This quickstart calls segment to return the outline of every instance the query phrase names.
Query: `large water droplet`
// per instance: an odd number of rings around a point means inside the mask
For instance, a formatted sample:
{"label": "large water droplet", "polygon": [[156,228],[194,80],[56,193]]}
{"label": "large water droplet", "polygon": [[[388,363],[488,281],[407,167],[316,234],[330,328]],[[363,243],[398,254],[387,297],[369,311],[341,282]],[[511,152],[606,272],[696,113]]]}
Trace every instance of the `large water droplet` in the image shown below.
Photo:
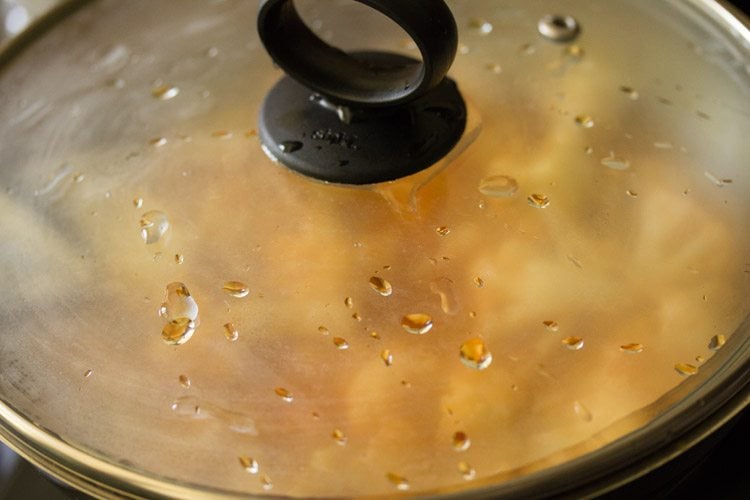
{"label": "large water droplet", "polygon": [[388,281],[383,278],[377,276],[373,276],[369,279],[369,283],[372,289],[378,293],[383,296],[390,296],[392,293],[392,285]]}
{"label": "large water droplet", "polygon": [[726,344],[726,339],[724,335],[719,334],[712,337],[708,345],[709,349],[716,351],[722,348]]}
{"label": "large water droplet", "polygon": [[698,373],[698,368],[692,364],[682,363],[677,363],[673,368],[681,375],[686,376],[690,376],[694,375]]}
{"label": "large water droplet", "polygon": [[249,287],[245,284],[239,281],[228,281],[224,283],[222,289],[232,296],[238,298],[243,298],[249,294]]}
{"label": "large water droplet", "polygon": [[428,315],[420,313],[412,313],[414,314],[409,314],[403,317],[401,323],[402,327],[408,332],[414,334],[424,334],[430,331],[433,325],[432,318]]}
{"label": "large water droplet", "polygon": [[584,341],[581,337],[573,336],[569,336],[562,340],[562,344],[566,347],[571,350],[580,350],[584,345]]}
{"label": "large water droplet", "polygon": [[157,210],[153,210],[143,214],[139,222],[140,232],[142,238],[146,244],[152,244],[156,243],[165,235],[169,228],[170,224],[167,215],[163,212]]}
{"label": "large water droplet", "polygon": [[390,472],[386,474],[387,479],[400,491],[405,491],[409,490],[410,486],[408,480],[404,477],[394,473]]}
{"label": "large water droplet", "polygon": [[486,369],[492,362],[492,353],[487,349],[483,340],[479,338],[474,338],[464,342],[460,348],[460,359],[465,366],[478,370]]}
{"label": "large water droplet", "polygon": [[457,451],[464,451],[468,449],[471,445],[471,441],[465,432],[461,431],[458,431],[453,434],[452,440],[452,444],[453,448]]}
{"label": "large water droplet", "polygon": [[172,320],[181,318],[185,318],[196,321],[198,317],[198,305],[191,295],[184,283],[178,282],[172,282],[166,286],[166,300],[160,307],[159,314],[167,320]]}
{"label": "large water droplet", "polygon": [[193,335],[195,331],[195,322],[188,318],[177,318],[168,322],[162,329],[162,338],[166,343],[174,345],[181,345],[188,341]]}
{"label": "large water droplet", "polygon": [[479,183],[478,190],[484,195],[492,197],[509,197],[514,195],[518,189],[518,184],[516,180],[511,177],[504,175],[494,175],[483,178]]}
{"label": "large water droplet", "polygon": [[258,462],[254,459],[248,456],[240,456],[239,459],[240,464],[247,473],[253,474],[257,474],[259,471],[259,466]]}

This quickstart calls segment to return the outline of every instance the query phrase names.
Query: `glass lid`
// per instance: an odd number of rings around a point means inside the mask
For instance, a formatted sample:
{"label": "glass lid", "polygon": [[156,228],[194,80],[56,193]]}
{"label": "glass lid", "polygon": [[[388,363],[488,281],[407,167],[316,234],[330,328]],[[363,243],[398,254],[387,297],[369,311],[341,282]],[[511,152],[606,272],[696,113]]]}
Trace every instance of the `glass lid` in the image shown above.
{"label": "glass lid", "polygon": [[[258,122],[265,96],[284,75],[267,54],[256,30],[259,1],[124,2],[105,0],[69,3],[0,53],[0,287],[0,437],[51,474],[95,495],[194,496],[274,495],[316,497],[553,491],[604,474],[593,465],[639,460],[674,421],[689,426],[698,400],[715,410],[728,384],[747,381],[750,298],[750,174],[750,36],[746,27],[715,1],[577,0],[545,1],[446,1],[459,29],[456,56],[448,75],[465,103],[465,126],[442,159],[398,179],[356,185],[316,180],[286,167],[262,140]],[[319,38],[346,51],[379,50],[420,58],[414,39],[387,17],[356,1],[296,1],[301,17]],[[345,156],[360,140],[343,129],[317,128],[282,151],[326,146]]]}

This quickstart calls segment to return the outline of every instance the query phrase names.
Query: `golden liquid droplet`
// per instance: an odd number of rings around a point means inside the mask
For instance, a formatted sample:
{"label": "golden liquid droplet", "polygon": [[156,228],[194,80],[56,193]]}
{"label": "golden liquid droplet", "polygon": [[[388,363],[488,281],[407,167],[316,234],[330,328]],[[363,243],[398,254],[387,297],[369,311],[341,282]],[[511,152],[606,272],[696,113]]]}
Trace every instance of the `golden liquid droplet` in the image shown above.
{"label": "golden liquid droplet", "polygon": [[181,345],[188,341],[192,336],[195,330],[195,324],[193,320],[184,317],[169,321],[164,327],[162,331],[162,339],[167,343],[173,345]]}
{"label": "golden liquid droplet", "polygon": [[723,347],[726,343],[726,339],[724,335],[719,334],[712,337],[707,347],[712,350],[717,351]]}
{"label": "golden liquid droplet", "polygon": [[546,320],[541,323],[547,328],[548,331],[555,332],[559,330],[559,326],[557,322],[553,320]]}
{"label": "golden liquid droplet", "polygon": [[436,228],[436,232],[441,236],[447,236],[449,233],[450,235],[450,229],[446,226],[440,226]]}
{"label": "golden liquid droplet", "polygon": [[211,136],[215,138],[222,139],[230,139],[233,137],[233,133],[231,131],[225,130],[220,130],[212,132]]}
{"label": "golden liquid droplet", "polygon": [[371,337],[375,339],[380,339],[380,336],[378,332],[376,331],[371,331],[370,334]]}
{"label": "golden liquid droplet", "polygon": [[237,298],[241,298],[246,297],[249,293],[249,289],[247,285],[241,282],[237,281],[228,281],[224,283],[222,289],[232,296]]}
{"label": "golden liquid droplet", "polygon": [[695,361],[698,363],[702,363],[706,360],[705,359],[703,356],[699,355],[697,357],[696,355]]}
{"label": "golden liquid droplet", "polygon": [[359,322],[363,321],[359,313],[358,312],[354,312],[351,317],[355,320]]}
{"label": "golden liquid droplet", "polygon": [[590,116],[586,115],[579,115],[575,117],[575,123],[581,127],[584,128],[592,128],[594,125],[594,121]]}
{"label": "golden liquid droplet", "polygon": [[176,264],[181,264],[184,262],[184,258],[182,254],[175,254],[174,259]]}
{"label": "golden liquid droplet", "polygon": [[157,137],[149,140],[148,143],[151,146],[155,147],[159,147],[163,146],[167,144],[167,139],[163,137]]}
{"label": "golden liquid droplet", "polygon": [[349,344],[348,343],[344,338],[338,337],[333,337],[333,342],[336,347],[340,350],[345,350],[349,348]]}
{"label": "golden liquid droplet", "polygon": [[146,244],[152,244],[156,243],[165,235],[169,228],[170,224],[167,215],[163,212],[157,210],[153,210],[143,214],[139,222],[140,232],[142,238]]}
{"label": "golden liquid droplet", "polygon": [[174,86],[166,85],[162,85],[152,89],[152,96],[158,99],[163,100],[168,100],[173,98],[178,95],[180,91],[178,87]]}
{"label": "golden liquid droplet", "polygon": [[643,351],[644,347],[642,344],[638,343],[628,343],[630,344],[621,345],[620,348],[621,351],[631,353],[639,353]]}
{"label": "golden liquid droplet", "polygon": [[698,368],[693,365],[685,363],[677,363],[674,367],[677,372],[681,375],[685,376],[689,376],[694,375],[698,373]]}
{"label": "golden liquid droplet", "polygon": [[390,296],[392,293],[392,285],[388,281],[383,278],[377,276],[373,276],[369,279],[369,283],[372,289],[378,293],[383,296]]}
{"label": "golden liquid droplet", "polygon": [[224,324],[223,328],[225,337],[228,341],[233,342],[237,341],[239,337],[239,333],[233,324],[234,323],[229,322],[229,323]]}
{"label": "golden liquid droplet", "polygon": [[264,476],[261,476],[260,480],[262,487],[263,490],[268,491],[272,489],[273,485],[270,478],[266,475],[262,475]]}
{"label": "golden liquid droplet", "polygon": [[381,352],[381,359],[382,359],[386,366],[391,366],[393,362],[393,357],[391,352],[387,349],[386,349]]}
{"label": "golden liquid droplet", "polygon": [[474,284],[479,288],[483,288],[485,283],[484,284],[484,280],[480,277],[479,278],[478,276],[473,279]]}
{"label": "golden liquid droplet", "polygon": [[464,480],[473,480],[476,476],[476,472],[474,468],[470,466],[466,461],[460,461],[457,466],[458,470],[461,474]]}
{"label": "golden liquid droplet", "polygon": [[335,441],[338,445],[342,446],[346,445],[348,439],[343,432],[339,429],[334,429],[334,430],[331,435]]}
{"label": "golden liquid droplet", "polygon": [[93,370],[91,369],[87,369],[84,373],[84,378],[88,378],[89,377],[93,374]]}
{"label": "golden liquid droplet", "polygon": [[514,178],[504,175],[492,175],[482,179],[479,184],[478,189],[481,194],[492,197],[509,197],[514,195],[518,189],[518,183]]}
{"label": "golden liquid droplet", "polygon": [[403,317],[401,323],[402,327],[408,332],[414,334],[424,334],[430,331],[433,325],[432,318],[426,314],[416,313],[410,314]]}
{"label": "golden liquid droplet", "polygon": [[483,340],[479,338],[474,338],[464,342],[460,348],[460,358],[463,364],[468,367],[473,369],[480,370],[486,369],[492,362],[492,353],[487,349]]}
{"label": "golden liquid droplet", "polygon": [[585,422],[589,422],[593,419],[592,415],[588,409],[578,401],[575,401],[573,405],[574,412]]}
{"label": "golden liquid droplet", "polygon": [[254,459],[248,456],[240,456],[239,459],[240,464],[248,473],[253,474],[257,474],[259,471],[259,466],[258,462]]}
{"label": "golden liquid droplet", "polygon": [[566,347],[571,350],[580,350],[584,345],[584,340],[580,337],[574,336],[570,336],[562,340],[562,344]]}
{"label": "golden liquid droplet", "polygon": [[344,303],[347,308],[353,308],[353,300],[351,297],[347,297],[344,299]]}
{"label": "golden liquid droplet", "polygon": [[330,332],[329,329],[324,326],[319,326],[318,329],[319,333],[320,333],[323,335],[329,335]]}
{"label": "golden liquid droplet", "polygon": [[291,402],[293,401],[293,397],[291,393],[286,389],[281,387],[274,388],[274,392],[283,400],[287,402]]}
{"label": "golden liquid droplet", "polygon": [[137,197],[133,199],[133,204],[135,208],[141,208],[143,204],[143,199],[139,197]]}
{"label": "golden liquid droplet", "polygon": [[404,477],[394,473],[390,472],[386,474],[387,479],[400,491],[405,491],[409,490],[410,486],[408,480]]}
{"label": "golden liquid droplet", "polygon": [[178,378],[179,384],[185,388],[190,388],[191,386],[191,381],[188,376],[184,374],[180,374]]}
{"label": "golden liquid droplet", "polygon": [[535,194],[528,195],[530,196],[526,199],[529,205],[535,208],[546,208],[550,203],[550,199],[546,195],[542,194]]}
{"label": "golden liquid droplet", "polygon": [[464,451],[468,449],[471,445],[471,441],[468,437],[466,433],[462,431],[458,431],[453,434],[452,440],[452,444],[453,448],[457,451]]}
{"label": "golden liquid droplet", "polygon": [[633,198],[637,198],[638,197],[638,193],[632,190],[628,189],[627,191],[626,189],[626,194],[631,197]]}

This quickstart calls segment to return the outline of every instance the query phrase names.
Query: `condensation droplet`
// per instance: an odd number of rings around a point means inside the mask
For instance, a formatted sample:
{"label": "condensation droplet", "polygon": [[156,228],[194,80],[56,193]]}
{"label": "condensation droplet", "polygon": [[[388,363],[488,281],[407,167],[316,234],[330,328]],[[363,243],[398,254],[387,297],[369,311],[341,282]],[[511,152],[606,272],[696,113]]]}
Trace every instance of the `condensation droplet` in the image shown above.
{"label": "condensation droplet", "polygon": [[574,59],[582,59],[585,54],[584,50],[581,46],[573,44],[569,46],[564,49],[564,53],[570,57]]}
{"label": "condensation droplet", "polygon": [[211,136],[214,138],[226,140],[230,139],[233,137],[233,133],[231,131],[227,130],[218,130],[211,133]]}
{"label": "condensation droplet", "polygon": [[347,297],[344,299],[344,303],[347,308],[353,308],[353,300],[351,297]]}
{"label": "condensation droplet", "polygon": [[632,190],[628,189],[627,191],[626,189],[626,194],[631,197],[633,198],[637,198],[638,197],[638,193]]}
{"label": "condensation droplet", "polygon": [[460,461],[457,466],[459,472],[462,476],[465,481],[473,480],[476,476],[476,470],[472,467],[465,461]]}
{"label": "condensation droplet", "polygon": [[483,279],[480,277],[478,276],[474,278],[473,281],[477,288],[483,288],[485,284]]}
{"label": "condensation droplet", "polygon": [[705,359],[703,356],[699,355],[695,357],[695,361],[698,363],[702,363],[706,360]]}
{"label": "condensation droplet", "polygon": [[371,331],[370,334],[371,337],[375,339],[380,339],[380,336],[378,332],[376,331]]}
{"label": "condensation droplet", "polygon": [[185,318],[195,321],[198,317],[198,305],[191,295],[184,283],[178,282],[172,282],[166,286],[166,301],[160,306],[159,315],[168,320],[172,319]]}
{"label": "condensation droplet", "polygon": [[91,369],[87,369],[84,373],[84,378],[88,378],[93,374],[93,370]]}
{"label": "condensation droplet", "polygon": [[393,356],[389,349],[385,349],[381,352],[380,356],[386,366],[391,366],[393,362]]}
{"label": "condensation droplet", "polygon": [[616,170],[625,170],[629,168],[630,164],[629,160],[617,158],[612,151],[611,153],[606,157],[602,158],[600,163],[604,166]]}
{"label": "condensation droplet", "polygon": [[620,346],[620,350],[624,352],[631,353],[639,353],[643,351],[644,347],[642,344],[638,343],[629,343]]}
{"label": "condensation droplet", "polygon": [[587,115],[577,115],[574,120],[576,124],[583,128],[591,128],[595,125],[593,118]]}
{"label": "condensation droplet", "polygon": [[170,229],[170,224],[167,216],[164,212],[156,210],[146,212],[142,215],[139,224],[141,237],[146,244],[153,244],[158,242],[166,233]]}
{"label": "condensation droplet", "polygon": [[354,312],[351,317],[355,320],[359,322],[363,321],[361,316],[358,312]]}
{"label": "condensation droplet", "polygon": [[424,334],[430,331],[433,325],[432,318],[428,315],[420,313],[412,313],[404,316],[401,321],[401,325],[408,333],[417,334]]}
{"label": "condensation droplet", "polygon": [[175,254],[174,259],[176,264],[182,264],[184,261],[184,256],[181,254]]}
{"label": "condensation droplet", "polygon": [[387,479],[400,491],[405,491],[409,490],[410,486],[408,480],[404,477],[394,473],[390,472],[386,474]]}
{"label": "condensation droplet", "polygon": [[293,397],[291,393],[286,389],[282,387],[278,387],[274,389],[274,391],[278,397],[287,402],[291,402],[293,401]]}
{"label": "condensation droplet", "polygon": [[226,281],[222,288],[230,295],[237,298],[241,298],[246,297],[249,293],[249,287],[245,284],[239,281]]}
{"label": "condensation droplet", "polygon": [[709,345],[708,343],[708,348],[712,350],[717,351],[723,347],[726,343],[726,339],[723,334],[719,334],[713,336],[710,340]]}
{"label": "condensation droplet", "polygon": [[248,456],[239,456],[239,462],[243,469],[247,472],[253,475],[259,473],[259,466],[258,462],[254,459]]}
{"label": "condensation droplet", "polygon": [[449,278],[442,277],[435,280],[430,283],[431,291],[439,296],[440,300],[441,309],[445,314],[453,315],[457,313],[459,308],[457,300],[453,291],[452,282]]}
{"label": "condensation droplet", "polygon": [[334,429],[331,435],[334,440],[338,445],[343,446],[347,444],[348,439],[344,433],[339,429]]}
{"label": "condensation droplet", "polygon": [[181,373],[178,377],[178,381],[181,386],[185,388],[190,388],[191,386],[191,382],[190,378],[186,375]]}
{"label": "condensation droplet", "polygon": [[143,204],[143,199],[139,197],[137,197],[133,199],[133,206],[136,208],[141,208]]}
{"label": "condensation droplet", "polygon": [[451,231],[449,230],[451,229],[446,226],[440,226],[436,228],[436,232],[441,236],[447,236]]}
{"label": "condensation droplet", "polygon": [[381,295],[386,297],[392,295],[392,285],[388,281],[383,278],[377,276],[373,276],[369,279],[369,283],[372,289]]}
{"label": "condensation droplet", "polygon": [[329,335],[330,331],[329,329],[324,326],[319,326],[318,329],[319,333],[320,333],[323,335]]}
{"label": "condensation droplet", "polygon": [[635,100],[639,99],[639,94],[636,90],[631,87],[627,86],[620,86],[620,91],[626,94],[631,100]]}
{"label": "condensation droplet", "polygon": [[335,346],[340,350],[345,350],[349,348],[349,344],[348,343],[344,338],[340,337],[333,337],[332,341]]}
{"label": "condensation droplet", "polygon": [[495,197],[509,197],[514,195],[518,189],[518,183],[514,178],[504,175],[494,175],[483,178],[478,185],[479,192],[486,196]]}
{"label": "condensation droplet", "polygon": [[463,364],[468,367],[473,369],[480,370],[486,369],[492,362],[492,354],[487,348],[483,340],[479,338],[474,338],[464,342],[460,348],[460,358]]}
{"label": "condensation droplet", "polygon": [[698,373],[698,368],[692,364],[682,363],[677,363],[673,368],[681,375],[686,376],[690,376],[694,375]]}
{"label": "condensation droplet", "polygon": [[268,491],[272,489],[273,488],[273,484],[269,476],[265,475],[262,475],[260,479],[261,485],[263,490]]}
{"label": "condensation droplet", "polygon": [[574,336],[570,336],[562,340],[562,344],[566,347],[571,350],[580,350],[584,345],[584,340],[580,337]]}
{"label": "condensation droplet", "polygon": [[173,98],[177,96],[180,92],[179,88],[175,86],[165,85],[161,85],[152,89],[152,96],[158,99],[163,100],[168,100]]}
{"label": "condensation droplet", "polygon": [[502,73],[502,66],[499,64],[494,63],[490,63],[485,66],[487,70],[488,70],[495,74],[499,74]]}
{"label": "condensation droplet", "polygon": [[469,26],[472,30],[481,35],[487,35],[493,31],[493,25],[489,22],[485,20],[479,19],[473,19],[469,21]]}
{"label": "condensation droplet", "polygon": [[552,332],[555,332],[559,330],[559,325],[556,321],[552,320],[546,320],[541,323],[546,327],[546,329]]}
{"label": "condensation droplet", "polygon": [[550,203],[550,199],[546,195],[542,194],[532,194],[526,199],[529,205],[535,208],[546,208]]}
{"label": "condensation droplet", "polygon": [[573,402],[573,408],[576,415],[584,421],[587,422],[591,422],[592,418],[593,418],[591,413],[584,405],[577,401]]}
{"label": "condensation droplet", "polygon": [[78,174],[73,177],[74,182],[79,183],[81,183],[84,179],[85,181],[85,175],[83,174]]}
{"label": "condensation droplet", "polygon": [[167,144],[167,139],[163,137],[157,137],[155,138],[149,139],[148,144],[153,147],[159,147],[163,146]]}
{"label": "condensation droplet", "polygon": [[228,341],[233,342],[237,341],[239,337],[239,332],[231,322],[230,322],[223,325],[225,339],[226,338]]}
{"label": "condensation droplet", "polygon": [[452,439],[452,445],[455,451],[464,451],[468,449],[471,445],[471,441],[465,432],[461,431],[458,431],[453,434]]}
{"label": "condensation droplet", "polygon": [[188,318],[183,317],[171,320],[162,328],[162,339],[167,343],[173,345],[181,345],[188,341],[193,335],[195,331],[195,322]]}

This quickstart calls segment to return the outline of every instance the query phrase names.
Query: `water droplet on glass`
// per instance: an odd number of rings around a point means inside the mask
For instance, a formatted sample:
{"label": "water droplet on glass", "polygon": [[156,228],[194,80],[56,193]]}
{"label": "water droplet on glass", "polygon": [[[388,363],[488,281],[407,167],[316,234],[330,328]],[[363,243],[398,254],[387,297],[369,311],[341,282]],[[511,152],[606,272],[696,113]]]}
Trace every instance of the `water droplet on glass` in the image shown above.
{"label": "water droplet on glass", "polygon": [[303,143],[299,141],[284,141],[278,145],[280,150],[285,153],[291,153],[295,152],[299,150],[303,147]]}
{"label": "water droplet on glass", "polygon": [[479,184],[478,189],[483,195],[494,197],[509,197],[514,195],[518,189],[518,183],[514,178],[504,175],[493,175],[483,178]]}
{"label": "water droplet on glass", "polygon": [[233,342],[237,341],[239,337],[239,332],[231,322],[230,322],[223,325],[225,339],[226,338],[228,341]]}
{"label": "water droplet on glass", "polygon": [[93,370],[91,369],[87,369],[84,373],[84,378],[88,378],[93,374]]}
{"label": "water droplet on glass", "polygon": [[484,20],[478,19],[473,19],[469,21],[469,27],[474,31],[481,35],[486,35],[492,32],[494,26],[489,22]]}
{"label": "water droplet on glass", "polygon": [[149,139],[148,144],[153,147],[159,147],[163,146],[167,144],[167,139],[163,137],[157,137],[155,138]]}
{"label": "water droplet on glass", "polygon": [[452,444],[453,448],[457,451],[464,451],[468,449],[471,445],[471,441],[468,437],[466,433],[462,431],[458,431],[453,434],[452,440]]}
{"label": "water droplet on glass", "polygon": [[474,283],[477,288],[483,288],[485,284],[484,281],[481,277],[478,276],[473,279],[473,281]]}
{"label": "water droplet on glass", "polygon": [[584,405],[577,401],[575,401],[573,405],[574,411],[579,418],[586,422],[590,422],[593,418],[590,412]]}
{"label": "water droplet on glass", "polygon": [[627,86],[620,86],[620,91],[621,91],[627,95],[631,100],[636,100],[639,98],[639,94],[636,90],[631,87]]}
{"label": "water droplet on glass", "polygon": [[612,151],[608,156],[601,159],[601,164],[606,167],[616,170],[624,170],[629,168],[630,164],[629,160],[617,158]]}
{"label": "water droplet on glass", "polygon": [[556,321],[552,320],[546,320],[541,323],[547,328],[548,331],[555,332],[559,330],[559,325]]}
{"label": "water droplet on glass", "polygon": [[272,489],[273,488],[273,484],[271,480],[268,475],[262,475],[260,479],[261,485],[263,490],[268,491]]}
{"label": "water droplet on glass", "polygon": [[380,356],[386,366],[391,366],[393,362],[393,356],[390,350],[386,349],[381,352]]}
{"label": "water droplet on glass", "polygon": [[579,115],[575,117],[575,123],[581,127],[584,128],[591,128],[594,126],[594,122],[593,118],[587,115]]}
{"label": "water droplet on glass", "polygon": [[550,203],[550,199],[546,195],[542,194],[531,194],[527,199],[528,204],[533,207],[538,208],[546,208]]}
{"label": "water droplet on glass", "polygon": [[170,224],[167,215],[163,212],[156,210],[152,210],[143,214],[139,222],[140,232],[142,238],[146,244],[152,244],[156,243],[165,235],[169,228]]}
{"label": "water droplet on glass", "polygon": [[286,402],[291,402],[293,401],[293,397],[291,393],[286,389],[281,387],[278,387],[274,389],[274,391],[280,398]]}
{"label": "water droplet on glass", "polygon": [[195,321],[198,317],[198,305],[191,295],[184,283],[178,282],[174,282],[166,285],[166,300],[160,307],[159,314],[166,319],[173,319],[186,318]]}
{"label": "water droplet on glass", "polygon": [[334,430],[331,435],[332,437],[338,445],[343,446],[347,443],[348,439],[343,432],[339,429],[334,429]]}
{"label": "water droplet on glass", "polygon": [[631,353],[639,353],[643,351],[644,347],[642,344],[638,343],[628,343],[630,344],[625,344],[620,346],[620,350],[624,352]]}
{"label": "water droplet on glass", "polygon": [[465,366],[478,370],[482,370],[488,367],[492,362],[492,354],[487,348],[483,340],[479,338],[476,338],[465,341],[460,348],[460,359]]}
{"label": "water droplet on glass", "polygon": [[167,343],[173,345],[181,345],[188,341],[192,336],[195,330],[195,322],[188,318],[182,317],[169,321],[162,330],[162,339]]}
{"label": "water droplet on glass", "polygon": [[631,197],[633,198],[637,198],[638,197],[638,193],[632,190],[628,189],[627,191],[626,189],[626,194]]}
{"label": "water droplet on glass", "polygon": [[245,284],[241,282],[237,281],[228,281],[224,283],[222,288],[230,295],[237,298],[241,298],[246,297],[249,293],[249,287]]}
{"label": "water droplet on glass", "polygon": [[323,335],[329,335],[330,331],[329,329],[324,326],[319,326],[318,329],[319,333],[320,333]]}
{"label": "water droplet on glass", "polygon": [[378,293],[383,296],[390,296],[392,293],[392,285],[388,281],[383,278],[377,276],[373,276],[369,279],[369,283],[372,289]]}
{"label": "water droplet on glass", "polygon": [[361,316],[358,312],[354,312],[351,317],[355,320],[359,322],[363,321]]}
{"label": "water droplet on glass", "polygon": [[459,308],[458,303],[453,292],[452,281],[444,276],[435,280],[430,283],[431,291],[440,297],[441,310],[447,314],[453,315],[457,313]]}
{"label": "water droplet on glass", "polygon": [[566,347],[571,350],[580,350],[584,345],[584,340],[580,337],[574,336],[570,336],[562,340],[562,344]]}
{"label": "water droplet on glass", "polygon": [[394,473],[390,472],[386,474],[387,479],[400,491],[408,491],[410,486],[408,480],[404,477]]}
{"label": "water droplet on glass", "polygon": [[424,334],[430,331],[433,325],[432,318],[428,315],[419,313],[407,314],[402,318],[401,323],[402,327],[409,333],[416,334]]}
{"label": "water droplet on glass", "polygon": [[462,476],[465,481],[473,480],[476,476],[476,470],[472,467],[465,461],[460,461],[457,466],[459,472]]}
{"label": "water droplet on glass", "polygon": [[163,100],[168,100],[173,98],[177,96],[180,92],[179,88],[175,86],[165,85],[161,85],[152,89],[152,96],[158,99]]}
{"label": "water droplet on glass", "polygon": [[353,306],[353,300],[351,297],[347,297],[344,299],[344,303],[347,308],[352,308]]}
{"label": "water droplet on glass", "polygon": [[681,375],[686,376],[690,376],[694,375],[698,373],[698,368],[692,364],[682,363],[677,363],[673,368]]}
{"label": "water droplet on glass", "polygon": [[436,228],[436,232],[441,236],[447,236],[449,233],[450,235],[450,229],[446,226],[440,226]]}
{"label": "water droplet on glass", "polygon": [[190,388],[191,386],[191,382],[190,378],[186,375],[184,374],[180,374],[178,378],[178,381],[181,386],[185,388]]}
{"label": "water droplet on glass", "polygon": [[251,474],[257,474],[259,471],[259,466],[258,462],[254,459],[248,456],[239,456],[239,462],[243,469],[247,472]]}
{"label": "water droplet on glass", "polygon": [[576,37],[580,30],[578,22],[572,16],[550,15],[546,15],[540,19],[537,25],[539,33],[545,38],[553,41],[560,42],[570,41]]}
{"label": "water droplet on glass", "polygon": [[136,208],[141,208],[143,204],[143,199],[139,197],[133,199],[133,206]]}
{"label": "water droplet on glass", "polygon": [[717,351],[723,347],[726,343],[726,339],[723,334],[719,334],[712,337],[707,347],[712,350]]}
{"label": "water droplet on glass", "polygon": [[340,337],[333,337],[332,341],[333,341],[334,345],[340,350],[345,350],[349,348],[349,344],[348,343],[344,338]]}

